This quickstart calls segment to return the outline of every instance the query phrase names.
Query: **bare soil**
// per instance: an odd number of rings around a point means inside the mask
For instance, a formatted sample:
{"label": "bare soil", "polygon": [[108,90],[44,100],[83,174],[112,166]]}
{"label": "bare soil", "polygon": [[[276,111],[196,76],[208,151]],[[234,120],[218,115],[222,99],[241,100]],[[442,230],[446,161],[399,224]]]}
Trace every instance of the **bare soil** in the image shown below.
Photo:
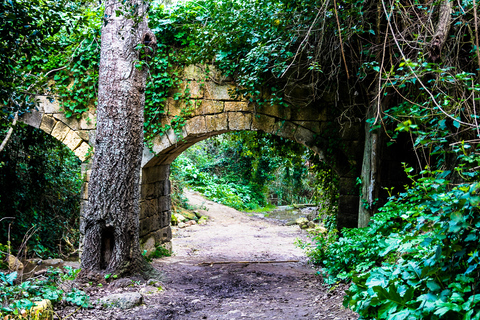
{"label": "bare soil", "polygon": [[[344,286],[337,286],[334,290],[323,285],[321,277],[316,274],[316,270],[309,264],[303,251],[293,244],[296,238],[306,239],[306,234],[296,226],[286,226],[277,221],[243,213],[228,207],[206,200],[198,194],[187,191],[187,197],[191,205],[204,210],[198,210],[209,217],[207,225],[194,225],[184,229],[174,229],[173,256],[154,260],[153,265],[163,273],[162,290],[149,286],[144,282],[132,280],[119,286],[120,281],[99,287],[87,288],[93,301],[108,294],[129,291],[141,292],[144,296],[143,305],[127,310],[108,308],[98,305],[91,309],[81,310],[66,306],[59,306],[57,313],[62,318],[74,311],[69,319],[284,319],[310,319],[337,320],[358,319],[357,315],[342,306]],[[293,260],[299,262],[283,262]]]}

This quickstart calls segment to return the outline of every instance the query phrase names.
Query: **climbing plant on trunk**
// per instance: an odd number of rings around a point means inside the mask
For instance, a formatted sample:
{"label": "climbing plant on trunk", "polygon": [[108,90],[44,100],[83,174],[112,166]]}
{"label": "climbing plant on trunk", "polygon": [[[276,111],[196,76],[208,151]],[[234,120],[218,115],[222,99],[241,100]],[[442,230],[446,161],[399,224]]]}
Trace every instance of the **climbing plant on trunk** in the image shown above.
{"label": "climbing plant on trunk", "polygon": [[104,21],[101,34],[101,52],[99,72],[99,83],[95,148],[91,177],[89,187],[89,202],[83,222],[85,235],[81,266],[84,278],[93,274],[112,273],[119,275],[140,274],[149,277],[154,270],[142,257],[139,246],[139,184],[141,157],[143,146],[143,112],[145,101],[145,86],[148,56],[154,52],[156,40],[153,34],[148,28],[146,18],[148,7],[146,1],[139,0],[119,1],[111,0],[105,2]]}

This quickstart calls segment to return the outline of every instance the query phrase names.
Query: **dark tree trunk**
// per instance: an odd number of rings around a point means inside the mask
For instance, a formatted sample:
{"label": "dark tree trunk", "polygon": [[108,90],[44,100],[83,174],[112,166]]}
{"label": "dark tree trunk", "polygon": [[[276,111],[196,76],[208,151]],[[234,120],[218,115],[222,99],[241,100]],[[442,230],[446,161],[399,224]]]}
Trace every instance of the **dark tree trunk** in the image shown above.
{"label": "dark tree trunk", "polygon": [[444,0],[440,6],[439,11],[439,16],[437,25],[435,33],[429,45],[430,57],[431,62],[438,62],[441,58],[441,52],[444,44],[446,40],[450,29],[451,21],[452,5],[450,0]]}
{"label": "dark tree trunk", "polygon": [[[381,129],[371,130],[371,125],[367,122],[365,122],[365,142],[361,176],[362,186],[359,207],[359,214],[358,227],[362,228],[367,226],[376,209],[376,205],[379,193],[380,183],[380,166],[381,134]],[[374,118],[377,111],[377,107],[376,103],[372,104],[367,112],[367,119]]]}
{"label": "dark tree trunk", "polygon": [[[139,182],[141,158],[143,147],[143,115],[145,95],[146,67],[135,67],[141,59],[135,46],[148,40],[149,45],[154,45],[155,39],[148,27],[145,19],[147,7],[142,0],[119,1],[110,0],[105,3],[104,26],[102,27],[96,138],[92,170],[89,186],[89,200],[84,221],[85,230],[84,245],[81,260],[82,273],[84,277],[93,274],[111,273],[122,276],[136,274],[148,275],[153,269],[142,257],[139,246]],[[116,16],[116,12],[122,12],[123,16]]]}

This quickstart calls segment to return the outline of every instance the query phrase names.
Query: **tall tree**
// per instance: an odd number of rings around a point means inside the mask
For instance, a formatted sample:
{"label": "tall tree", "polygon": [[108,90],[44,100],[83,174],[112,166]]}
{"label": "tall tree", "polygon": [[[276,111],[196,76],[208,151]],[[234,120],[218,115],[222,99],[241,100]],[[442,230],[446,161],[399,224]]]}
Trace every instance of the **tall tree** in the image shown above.
{"label": "tall tree", "polygon": [[92,171],[89,187],[89,201],[84,220],[85,235],[81,266],[83,276],[102,273],[114,273],[120,276],[134,274],[150,275],[154,270],[142,257],[139,246],[139,182],[141,158],[143,147],[143,112],[145,100],[144,96],[146,76],[145,53],[152,53],[157,41],[147,25],[146,16],[148,8],[147,0],[132,0],[126,1],[110,0],[105,3],[104,25],[102,26],[96,137]]}

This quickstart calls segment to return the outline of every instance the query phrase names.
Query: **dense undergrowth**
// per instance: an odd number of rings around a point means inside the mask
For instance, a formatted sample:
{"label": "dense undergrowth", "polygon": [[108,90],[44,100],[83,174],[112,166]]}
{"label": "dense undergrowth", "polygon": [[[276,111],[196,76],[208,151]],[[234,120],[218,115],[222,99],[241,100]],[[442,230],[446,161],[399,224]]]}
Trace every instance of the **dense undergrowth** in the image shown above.
{"label": "dense undergrowth", "polygon": [[406,167],[406,171],[413,182],[406,191],[391,197],[373,218],[369,226],[363,229],[344,230],[342,236],[328,239],[319,236],[315,240],[316,247],[308,253],[313,260],[322,266],[322,273],[326,282],[332,284],[340,280],[352,283],[345,299],[345,304],[361,314],[363,319],[480,319],[480,295],[478,285],[480,270],[478,251],[478,242],[480,234],[480,183],[472,179],[451,187],[447,180],[453,173],[441,170],[421,172],[421,176],[413,176],[411,168]]}
{"label": "dense undergrowth", "polygon": [[[84,292],[75,288],[66,291],[60,288],[60,284],[63,282],[74,280],[80,270],[69,267],[61,268],[50,268],[44,274],[19,283],[17,278],[19,274],[15,271],[7,274],[0,272],[0,316],[5,316],[5,319],[36,319],[53,318],[53,309],[46,307],[42,307],[35,311],[35,308],[41,300],[49,300],[51,304],[62,303],[74,305],[81,307],[90,307],[89,296]],[[38,316],[40,312],[43,316]]]}
{"label": "dense undergrowth", "polygon": [[221,135],[196,144],[180,155],[171,166],[172,178],[176,186],[173,190],[177,193],[181,191],[181,187],[185,186],[202,193],[211,200],[242,210],[258,209],[271,204],[282,205],[315,201],[315,176],[310,172],[307,165],[308,151],[302,146],[278,137],[273,137],[260,132],[240,132]]}
{"label": "dense undergrowth", "polygon": [[82,182],[80,171],[80,161],[68,148],[51,136],[38,129],[24,126],[18,128],[4,151],[0,153],[0,219],[0,243],[6,246],[0,252],[0,258],[4,258],[7,252],[23,258],[36,258],[64,257],[75,252],[79,244],[79,228],[78,213],[80,209],[80,202],[79,195]]}

